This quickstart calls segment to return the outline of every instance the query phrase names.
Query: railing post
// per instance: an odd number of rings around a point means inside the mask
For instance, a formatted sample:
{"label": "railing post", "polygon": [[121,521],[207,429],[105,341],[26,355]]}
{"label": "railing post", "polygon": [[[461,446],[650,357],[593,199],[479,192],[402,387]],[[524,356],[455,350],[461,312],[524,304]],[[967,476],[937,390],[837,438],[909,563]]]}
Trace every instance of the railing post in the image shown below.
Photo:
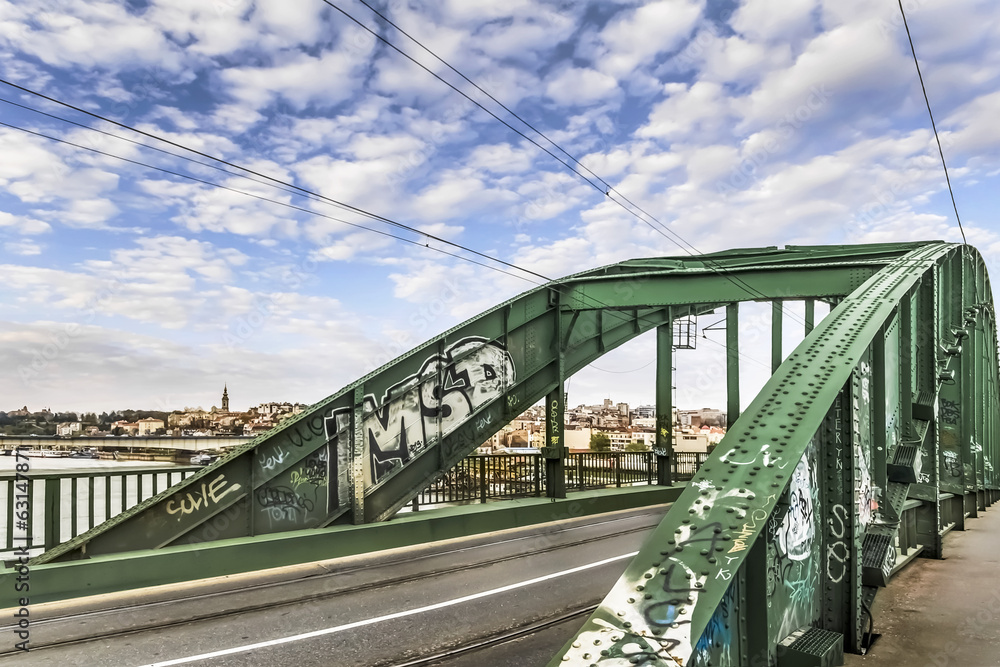
{"label": "railing post", "polygon": [[487,500],[486,462],[486,455],[482,455],[477,458],[479,458],[479,469],[480,491],[480,501],[485,504]]}
{"label": "railing post", "polygon": [[48,550],[58,545],[61,541],[61,500],[60,495],[61,478],[45,478],[44,483],[44,518],[44,549]]}
{"label": "railing post", "polygon": [[727,430],[732,428],[739,416],[740,404],[739,325],[739,302],[727,304],[726,316],[727,381]]}
{"label": "railing post", "polygon": [[585,454],[582,453],[577,455],[576,462],[576,472],[577,476],[578,488],[581,491],[585,490],[584,476],[583,471],[583,461]]}
{"label": "railing post", "polygon": [[621,488],[621,459],[623,454],[620,452],[615,452],[613,455],[614,466],[615,476],[616,488]]}
{"label": "railing post", "polygon": [[541,476],[540,455],[536,454],[532,456],[533,462],[533,471],[534,493],[536,497],[540,497],[541,493]]}

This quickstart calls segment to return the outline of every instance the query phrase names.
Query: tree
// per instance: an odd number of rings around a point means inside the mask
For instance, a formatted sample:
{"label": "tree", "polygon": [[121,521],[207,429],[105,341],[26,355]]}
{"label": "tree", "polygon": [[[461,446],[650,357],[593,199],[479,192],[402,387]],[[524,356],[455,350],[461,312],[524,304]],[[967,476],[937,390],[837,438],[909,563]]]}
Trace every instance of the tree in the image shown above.
{"label": "tree", "polygon": [[607,434],[599,432],[595,432],[591,434],[590,443],[590,449],[597,452],[601,452],[610,451],[611,447],[610,437]]}
{"label": "tree", "polygon": [[649,449],[643,441],[635,440],[627,444],[625,448],[626,451],[634,452],[643,451],[648,451]]}

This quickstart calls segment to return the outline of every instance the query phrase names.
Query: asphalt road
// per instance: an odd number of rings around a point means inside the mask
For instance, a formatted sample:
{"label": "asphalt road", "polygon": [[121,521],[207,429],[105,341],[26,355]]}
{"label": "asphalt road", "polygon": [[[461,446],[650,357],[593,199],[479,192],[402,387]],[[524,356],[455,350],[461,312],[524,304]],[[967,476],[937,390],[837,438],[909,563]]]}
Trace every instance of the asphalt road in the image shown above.
{"label": "asphalt road", "polygon": [[[32,650],[16,657],[17,664],[75,666],[110,665],[128,667],[182,665],[217,667],[270,665],[369,667],[401,665],[595,604],[601,600],[667,508],[659,506],[500,532],[425,546],[215,580],[172,589],[33,609]],[[585,619],[580,616],[519,639],[433,663],[453,667],[472,665],[529,667],[543,665]],[[10,657],[11,642],[0,646],[0,661]],[[0,636],[14,636],[7,627]]]}

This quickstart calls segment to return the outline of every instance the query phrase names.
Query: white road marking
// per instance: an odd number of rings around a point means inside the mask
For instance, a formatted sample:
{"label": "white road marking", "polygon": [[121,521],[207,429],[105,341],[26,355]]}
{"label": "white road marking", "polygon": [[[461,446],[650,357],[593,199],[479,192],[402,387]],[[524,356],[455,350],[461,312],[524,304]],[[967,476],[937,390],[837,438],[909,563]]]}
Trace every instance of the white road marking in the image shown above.
{"label": "white road marking", "polygon": [[635,556],[639,551],[635,551],[528,580],[406,611],[398,612],[328,628],[272,640],[225,649],[203,654],[142,665],[141,667],[167,667],[250,651],[336,633],[356,628],[423,613],[506,592],[583,571]]}

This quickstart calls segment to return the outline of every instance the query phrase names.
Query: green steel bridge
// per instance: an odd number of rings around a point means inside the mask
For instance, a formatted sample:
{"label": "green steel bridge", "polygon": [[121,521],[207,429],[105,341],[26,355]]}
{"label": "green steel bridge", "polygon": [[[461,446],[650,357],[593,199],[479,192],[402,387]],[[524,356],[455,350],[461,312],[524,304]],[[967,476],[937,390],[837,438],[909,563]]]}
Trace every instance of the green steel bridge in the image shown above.
{"label": "green steel bridge", "polygon": [[[287,559],[307,557],[306,541],[330,532],[371,542],[399,522],[385,522],[528,406],[546,400],[545,493],[555,501],[565,497],[564,384],[573,374],[611,350],[650,330],[657,330],[657,486],[674,489],[674,505],[597,609],[550,665],[837,665],[842,653],[863,651],[873,598],[894,572],[912,557],[942,558],[942,536],[997,499],[997,336],[991,288],[982,256],[971,246],[940,242],[743,249],[693,257],[638,259],[573,275],[525,293],[453,328],[312,406],[308,411],[136,506],[32,559],[31,567],[56,582],[60,571],[78,579],[81,566],[93,572],[119,554],[141,553],[149,564],[161,553],[190,554],[205,574],[215,544],[255,545],[294,537]],[[675,324],[711,312],[725,312],[729,432],[688,485],[670,487],[672,353]],[[739,304],[772,302],[772,375],[742,414],[739,393]],[[786,358],[781,349],[784,301],[805,301],[805,338]],[[815,323],[815,301],[829,303],[830,315]]]}

